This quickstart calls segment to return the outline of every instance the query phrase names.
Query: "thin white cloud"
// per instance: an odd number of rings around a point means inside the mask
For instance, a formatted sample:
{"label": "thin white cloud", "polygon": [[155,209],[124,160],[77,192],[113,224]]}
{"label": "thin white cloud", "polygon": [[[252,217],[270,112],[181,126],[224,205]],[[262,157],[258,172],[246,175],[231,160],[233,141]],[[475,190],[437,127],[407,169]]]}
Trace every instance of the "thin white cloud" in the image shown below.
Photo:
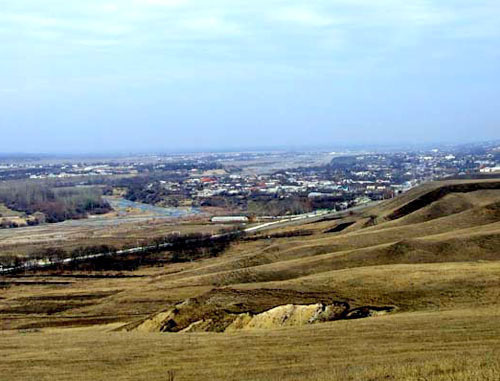
{"label": "thin white cloud", "polygon": [[500,1],[478,0],[474,2],[458,1],[456,5],[436,0],[414,0],[407,2],[399,0],[318,0],[302,3],[292,0],[254,0],[250,2],[227,0],[71,0],[44,0],[44,6],[25,0],[17,0],[0,9],[0,42],[3,35],[4,44],[14,45],[13,36],[23,36],[22,42],[16,40],[17,50],[23,43],[30,52],[29,44],[37,44],[43,40],[62,45],[66,43],[121,50],[126,54],[141,49],[154,53],[160,51],[178,61],[188,55],[188,59],[198,62],[200,51],[211,52],[204,57],[226,59],[229,55],[244,61],[249,58],[270,64],[274,60],[281,59],[280,64],[288,59],[299,67],[301,60],[332,63],[333,52],[337,53],[334,63],[345,62],[348,67],[362,56],[385,57],[401,49],[408,49],[428,42],[432,45],[437,39],[471,39],[494,38],[500,36],[500,24],[496,21],[500,15]]}
{"label": "thin white cloud", "polygon": [[64,27],[71,26],[71,23],[66,22],[63,20],[53,17],[49,17],[37,15],[26,13],[0,13],[0,22],[4,23],[17,24],[17,26],[32,27],[36,28],[53,27]]}
{"label": "thin white cloud", "polygon": [[186,31],[214,34],[221,35],[235,35],[240,33],[241,31],[238,25],[229,22],[219,17],[213,16],[211,17],[200,17],[190,18],[183,20],[179,22],[179,26]]}
{"label": "thin white cloud", "polygon": [[321,27],[328,26],[334,24],[335,19],[312,9],[306,8],[284,8],[272,13],[272,18],[279,21],[284,21],[305,26],[312,27]]}
{"label": "thin white cloud", "polygon": [[71,31],[94,32],[106,35],[117,35],[129,32],[131,29],[129,25],[107,22],[106,20],[98,21],[86,19],[82,19],[72,20],[61,18],[30,14],[0,13],[0,22],[5,23],[9,23],[14,28],[19,28],[23,30],[28,29],[57,30],[55,29]]}
{"label": "thin white cloud", "polygon": [[140,5],[160,6],[163,7],[175,7],[184,6],[190,3],[189,2],[188,0],[134,0],[134,3]]}
{"label": "thin white cloud", "polygon": [[81,45],[92,47],[107,47],[114,46],[119,44],[119,41],[110,39],[111,40],[97,39],[84,39],[82,40],[78,40],[72,41],[75,43]]}

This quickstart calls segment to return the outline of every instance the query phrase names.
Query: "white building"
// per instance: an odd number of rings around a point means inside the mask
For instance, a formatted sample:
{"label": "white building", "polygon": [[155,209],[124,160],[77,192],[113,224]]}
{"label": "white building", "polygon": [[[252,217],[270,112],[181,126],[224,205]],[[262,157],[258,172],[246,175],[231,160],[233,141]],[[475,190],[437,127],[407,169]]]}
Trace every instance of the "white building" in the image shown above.
{"label": "white building", "polygon": [[218,223],[231,223],[233,222],[246,223],[249,221],[248,217],[244,216],[216,216],[211,218],[211,222]]}
{"label": "white building", "polygon": [[488,167],[480,169],[480,172],[483,173],[496,173],[500,172],[500,166],[497,166],[493,167]]}

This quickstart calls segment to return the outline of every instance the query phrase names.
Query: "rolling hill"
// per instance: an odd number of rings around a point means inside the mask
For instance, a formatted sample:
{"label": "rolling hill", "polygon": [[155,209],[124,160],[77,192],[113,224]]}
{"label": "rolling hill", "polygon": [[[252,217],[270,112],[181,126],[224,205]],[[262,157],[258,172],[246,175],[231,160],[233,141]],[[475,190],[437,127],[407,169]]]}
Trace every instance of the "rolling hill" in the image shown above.
{"label": "rolling hill", "polygon": [[[417,187],[393,199],[345,217],[279,228],[239,240],[218,257],[160,267],[144,267],[130,273],[93,275],[37,273],[2,279],[0,294],[0,373],[10,379],[63,379],[76,373],[81,379],[105,374],[114,379],[249,379],[253,380],[408,379],[500,379],[500,193],[500,180],[490,179],[434,182]],[[31,367],[19,367],[25,361],[30,361]]]}

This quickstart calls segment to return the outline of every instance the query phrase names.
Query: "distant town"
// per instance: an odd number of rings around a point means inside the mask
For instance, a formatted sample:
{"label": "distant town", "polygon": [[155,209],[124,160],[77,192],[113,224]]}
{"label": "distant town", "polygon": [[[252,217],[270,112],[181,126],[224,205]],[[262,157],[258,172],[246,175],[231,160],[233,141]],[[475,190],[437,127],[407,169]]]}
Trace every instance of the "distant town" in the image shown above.
{"label": "distant town", "polygon": [[[15,227],[8,211],[25,213],[25,222],[35,224],[41,221],[56,222],[71,218],[82,218],[95,212],[104,213],[111,211],[105,197],[125,199],[134,202],[169,208],[198,208],[207,216],[275,216],[300,214],[322,209],[343,210],[374,201],[389,199],[425,181],[466,176],[500,176],[500,142],[490,142],[465,146],[441,147],[419,150],[378,152],[369,150],[326,152],[250,152],[161,155],[149,155],[104,159],[75,159],[40,157],[0,157],[0,205],[5,209],[0,211],[0,221],[3,227]],[[99,191],[104,200],[96,199],[72,213],[61,215],[52,210],[62,189],[84,189],[89,187]],[[20,195],[20,184],[30,187],[43,185],[51,189],[46,198],[31,205],[12,197],[11,184]],[[86,198],[91,193],[95,199],[95,192],[85,192]]]}

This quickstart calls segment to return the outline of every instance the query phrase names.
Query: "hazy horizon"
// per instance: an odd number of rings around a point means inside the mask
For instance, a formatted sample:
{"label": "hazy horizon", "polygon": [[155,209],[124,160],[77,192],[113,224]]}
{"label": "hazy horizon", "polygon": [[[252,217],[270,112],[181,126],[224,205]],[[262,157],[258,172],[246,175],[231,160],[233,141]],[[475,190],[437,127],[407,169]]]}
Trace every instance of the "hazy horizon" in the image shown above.
{"label": "hazy horizon", "polygon": [[364,152],[404,152],[429,151],[433,149],[438,149],[443,151],[478,145],[483,146],[500,145],[500,139],[492,139],[483,141],[447,142],[411,143],[406,142],[386,144],[370,144],[356,143],[340,145],[327,145],[305,146],[301,145],[291,146],[222,147],[210,149],[197,148],[155,150],[125,150],[113,149],[98,151],[58,151],[54,152],[40,151],[25,152],[21,151],[0,151],[0,160],[12,158],[115,158],[119,158],[140,156],[199,154],[264,153],[295,153],[308,152],[345,154],[351,152],[355,153]]}
{"label": "hazy horizon", "polygon": [[408,4],[393,0],[372,1],[364,0],[319,0],[307,2],[285,1],[172,0],[72,1],[53,0],[8,2],[0,0],[0,40],[3,55],[0,64],[0,153],[36,153],[65,154],[215,151],[306,147],[355,145],[455,144],[500,139],[500,116],[497,111],[500,94],[500,2],[491,0],[461,1],[416,0]]}

